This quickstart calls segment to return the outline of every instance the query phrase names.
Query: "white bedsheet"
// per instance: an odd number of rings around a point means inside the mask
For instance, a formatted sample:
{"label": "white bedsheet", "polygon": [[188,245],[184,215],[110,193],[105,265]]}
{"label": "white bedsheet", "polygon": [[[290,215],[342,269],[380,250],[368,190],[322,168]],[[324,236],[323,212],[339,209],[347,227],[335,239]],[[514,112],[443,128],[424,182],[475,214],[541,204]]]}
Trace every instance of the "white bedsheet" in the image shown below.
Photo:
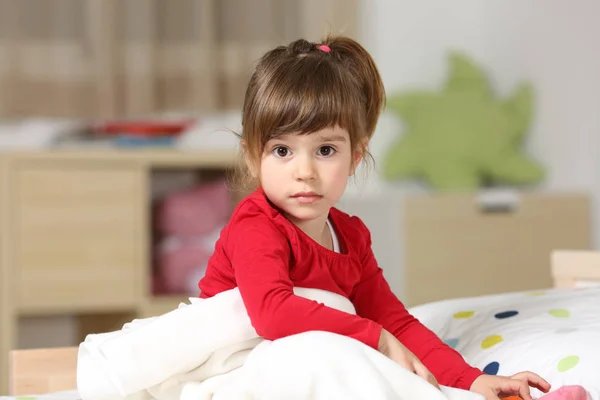
{"label": "white bedsheet", "polygon": [[[522,370],[531,370],[541,375],[556,388],[563,385],[583,385],[593,400],[600,400],[600,287],[513,293],[490,296],[442,301],[412,308],[411,313],[464,356],[469,363],[489,373],[504,375],[510,375]],[[535,390],[531,393],[540,396],[539,391]]]}
{"label": "white bedsheet", "polygon": [[[375,350],[353,339],[324,332],[309,332],[274,341],[267,341],[257,336],[251,325],[237,288],[209,299],[194,299],[191,305],[185,305],[163,316],[135,321],[116,332],[88,336],[80,346],[77,376],[79,393],[83,400],[143,399],[154,398],[161,400],[296,400],[369,400],[437,399],[472,400],[483,398],[470,392],[447,388],[441,392],[414,374],[410,373]],[[311,289],[297,289],[297,294],[353,314],[355,309],[348,300],[332,293]]]}
{"label": "white bedsheet", "polygon": [[38,394],[32,394],[25,396],[0,396],[0,400],[81,400],[78,391],[74,390],[70,390],[68,391],[62,391],[50,393]]}

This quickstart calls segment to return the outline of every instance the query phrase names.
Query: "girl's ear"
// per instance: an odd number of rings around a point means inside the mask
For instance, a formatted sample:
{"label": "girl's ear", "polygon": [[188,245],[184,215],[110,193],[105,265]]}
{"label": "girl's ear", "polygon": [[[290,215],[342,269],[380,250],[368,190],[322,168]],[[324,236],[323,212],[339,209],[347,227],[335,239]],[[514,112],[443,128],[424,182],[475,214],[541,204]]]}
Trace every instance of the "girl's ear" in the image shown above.
{"label": "girl's ear", "polygon": [[364,158],[364,155],[366,151],[368,140],[367,141],[366,139],[360,142],[357,147],[353,152],[352,159],[352,163],[350,171],[349,176],[353,176],[355,173],[360,163]]}

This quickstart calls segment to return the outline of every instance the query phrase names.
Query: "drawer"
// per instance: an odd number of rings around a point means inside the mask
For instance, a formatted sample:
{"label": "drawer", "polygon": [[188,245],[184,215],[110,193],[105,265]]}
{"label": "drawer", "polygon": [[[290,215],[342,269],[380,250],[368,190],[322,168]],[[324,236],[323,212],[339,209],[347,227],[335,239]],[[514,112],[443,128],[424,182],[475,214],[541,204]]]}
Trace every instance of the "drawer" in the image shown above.
{"label": "drawer", "polygon": [[443,194],[427,196],[416,196],[406,199],[403,209],[404,267],[406,303],[410,306],[452,298],[486,295],[508,292],[545,289],[553,286],[550,263],[551,253],[557,249],[585,250],[590,248],[592,240],[591,217],[591,206],[588,196],[575,193],[525,193],[519,195],[515,204],[505,209],[484,207],[476,195],[463,194]]}
{"label": "drawer", "polygon": [[15,277],[18,281],[18,307],[23,312],[35,312],[39,310],[78,311],[133,307],[139,294],[141,274],[136,240],[140,241],[139,214],[142,207],[138,202],[141,176],[135,168],[96,168],[79,165],[57,166],[48,164],[38,167],[27,166],[16,169],[13,179],[15,189],[11,210]]}

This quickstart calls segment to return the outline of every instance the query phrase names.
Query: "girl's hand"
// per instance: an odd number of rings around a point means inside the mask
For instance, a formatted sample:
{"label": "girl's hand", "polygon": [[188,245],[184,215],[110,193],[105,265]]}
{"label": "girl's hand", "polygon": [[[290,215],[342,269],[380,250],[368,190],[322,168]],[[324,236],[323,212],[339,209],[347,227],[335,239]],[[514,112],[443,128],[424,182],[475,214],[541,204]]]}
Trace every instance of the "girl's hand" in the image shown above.
{"label": "girl's hand", "polygon": [[408,348],[407,348],[390,333],[383,328],[381,334],[379,341],[379,351],[383,354],[403,367],[416,374],[427,381],[439,390],[440,388],[438,383],[433,375]]}
{"label": "girl's hand", "polygon": [[498,400],[502,398],[514,395],[518,395],[524,400],[532,400],[530,393],[530,387],[534,387],[545,393],[549,392],[551,385],[537,374],[530,372],[520,372],[510,377],[486,375],[479,376],[472,384],[470,391],[478,393],[484,396],[488,400]]}

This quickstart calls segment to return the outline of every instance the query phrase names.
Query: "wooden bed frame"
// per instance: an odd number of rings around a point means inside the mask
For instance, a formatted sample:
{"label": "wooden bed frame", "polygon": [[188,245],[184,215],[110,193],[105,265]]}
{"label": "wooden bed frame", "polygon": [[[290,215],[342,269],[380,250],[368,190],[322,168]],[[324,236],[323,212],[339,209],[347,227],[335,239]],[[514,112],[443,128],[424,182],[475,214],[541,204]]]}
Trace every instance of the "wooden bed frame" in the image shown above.
{"label": "wooden bed frame", "polygon": [[65,348],[33,349],[29,350],[15,350],[10,353],[10,394],[16,396],[20,395],[49,393],[67,390],[72,390],[76,388],[76,372],[78,347],[67,347]]}
{"label": "wooden bed frame", "polygon": [[[74,390],[76,386],[77,347],[64,348],[19,350],[11,352],[10,361],[10,394],[14,396],[33,394],[40,394],[68,390]],[[576,287],[593,284],[600,284],[600,252],[584,251],[555,251],[551,257],[551,270],[555,287],[560,288]]]}

